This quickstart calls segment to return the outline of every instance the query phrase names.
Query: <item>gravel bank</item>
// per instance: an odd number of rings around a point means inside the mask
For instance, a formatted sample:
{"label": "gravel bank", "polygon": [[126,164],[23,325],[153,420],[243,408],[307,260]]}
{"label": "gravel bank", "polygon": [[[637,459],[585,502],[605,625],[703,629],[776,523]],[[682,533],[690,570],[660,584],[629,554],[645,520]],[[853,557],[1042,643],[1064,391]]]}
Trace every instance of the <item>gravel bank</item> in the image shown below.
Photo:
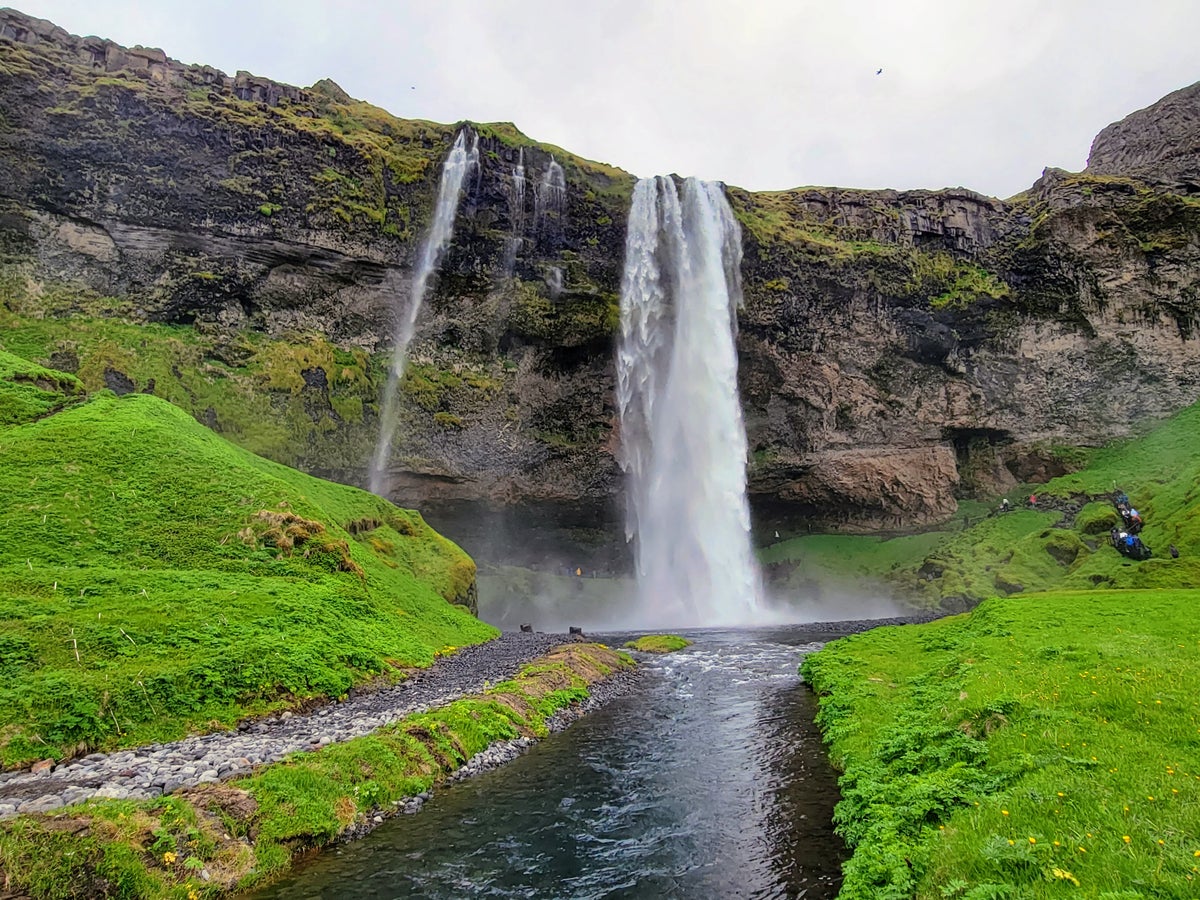
{"label": "gravel bank", "polygon": [[0,819],[27,812],[45,812],[93,797],[147,799],[187,787],[234,777],[299,750],[311,750],[360,736],[410,714],[426,710],[512,677],[520,667],[568,640],[565,635],[506,633],[485,644],[465,648],[397,685],[370,692],[357,693],[341,703],[333,703],[304,714],[286,713],[239,726],[238,730],[191,737],[176,742],[84,757],[42,772],[20,771],[0,774]]}

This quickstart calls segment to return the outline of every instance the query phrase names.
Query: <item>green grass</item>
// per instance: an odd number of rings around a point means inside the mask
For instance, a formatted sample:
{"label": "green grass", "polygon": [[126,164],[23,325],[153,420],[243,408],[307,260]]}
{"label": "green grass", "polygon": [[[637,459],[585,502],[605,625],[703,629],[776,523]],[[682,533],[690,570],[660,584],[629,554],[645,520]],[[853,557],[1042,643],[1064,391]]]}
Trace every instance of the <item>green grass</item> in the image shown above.
{"label": "green grass", "polygon": [[546,719],[556,711],[589,695],[589,685],[634,662],[627,655],[593,643],[562,646],[490,690],[405,719],[371,734],[310,753],[300,753],[244,778],[149,801],[93,800],[49,816],[25,816],[0,824],[0,869],[8,875],[9,886],[37,900],[102,896],[152,898],[211,898],[267,880],[290,867],[294,855],[329,844],[379,811],[390,812],[394,801],[420,793],[494,741],[547,734]]}
{"label": "green grass", "polygon": [[82,394],[82,387],[76,377],[40,366],[0,349],[0,427],[32,421],[57,411]]}
{"label": "green grass", "polygon": [[1180,898],[1196,896],[1200,850],[1200,717],[1193,699],[1200,690],[1200,590],[1058,592],[990,600],[970,614],[925,625],[885,628],[840,640],[806,658],[802,673],[821,697],[819,719],[835,764],[843,770],[836,825],[854,852],[845,869],[842,900],[897,898]]}
{"label": "green grass", "polygon": [[791,587],[813,582],[834,587],[873,586],[882,582],[890,573],[920,557],[944,540],[944,532],[929,532],[888,538],[872,535],[845,535],[825,534],[800,536],[776,543],[759,551],[759,559],[766,567],[786,567],[782,582]]}
{"label": "green grass", "polygon": [[693,644],[690,640],[674,635],[662,634],[660,635],[646,635],[628,642],[624,646],[630,649],[648,653],[663,654],[677,651]]}
{"label": "green grass", "polygon": [[419,516],[353,488],[321,481],[255,456],[206,429],[181,410],[152,396],[104,394],[35,422],[0,429],[0,674],[0,759],[6,765],[176,738],[188,732],[228,726],[240,718],[315,696],[336,697],[367,678],[397,678],[405,667],[428,665],[441,648],[486,640],[496,632],[460,608],[474,580],[474,565],[457,547],[428,528]]}
{"label": "green grass", "polygon": [[[185,410],[245,448],[283,464],[298,465],[318,447],[328,465],[361,463],[374,439],[374,423],[364,424],[363,411],[377,402],[383,363],[360,350],[342,351],[318,335],[295,335],[275,341],[249,331],[217,340],[190,327],[134,324],[117,319],[69,313],[68,305],[77,302],[76,295],[65,292],[61,306],[43,298],[26,310],[25,301],[13,301],[21,312],[12,313],[0,306],[0,349],[47,365],[54,354],[70,354],[77,362],[76,379],[90,392],[105,388],[107,370],[119,371],[133,381],[135,390],[154,394]],[[303,371],[323,370],[330,407],[320,412],[311,392],[306,392]],[[4,418],[4,397],[0,394],[0,423]]]}
{"label": "green grass", "polygon": [[[940,531],[887,539],[876,536],[812,535],[784,541],[761,550],[760,558],[783,586],[796,590],[812,587],[876,587],[917,608],[972,605],[989,597],[1061,589],[1115,589],[1186,588],[1200,585],[1200,454],[1200,407],[1198,403],[1136,437],[1087,453],[1087,464],[1076,472],[1033,487],[1046,504],[1067,501],[1084,504],[1071,523],[1059,511],[1021,509],[1023,490],[1014,491],[1015,508],[1006,514],[993,514],[1000,501],[963,503],[959,516]],[[1156,557],[1139,564],[1117,554],[1108,544],[1108,530],[1117,522],[1111,498],[1116,487],[1126,491],[1147,522],[1142,536]],[[1179,548],[1180,559],[1169,558],[1169,545]]]}

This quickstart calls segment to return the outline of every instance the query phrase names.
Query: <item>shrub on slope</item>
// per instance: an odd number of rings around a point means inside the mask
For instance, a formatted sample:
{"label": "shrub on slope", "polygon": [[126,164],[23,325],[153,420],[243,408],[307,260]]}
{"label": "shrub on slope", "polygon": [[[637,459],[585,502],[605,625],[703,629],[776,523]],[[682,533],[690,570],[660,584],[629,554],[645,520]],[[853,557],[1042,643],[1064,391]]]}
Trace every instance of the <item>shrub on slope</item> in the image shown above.
{"label": "shrub on slope", "polygon": [[336,697],[366,678],[426,664],[444,647],[486,640],[496,632],[457,605],[472,589],[475,565],[455,545],[433,532],[417,515],[354,488],[328,483],[254,456],[204,428],[184,412],[151,396],[100,394],[88,403],[0,431],[0,688],[0,759],[8,766],[47,756],[169,739],[313,696]]}

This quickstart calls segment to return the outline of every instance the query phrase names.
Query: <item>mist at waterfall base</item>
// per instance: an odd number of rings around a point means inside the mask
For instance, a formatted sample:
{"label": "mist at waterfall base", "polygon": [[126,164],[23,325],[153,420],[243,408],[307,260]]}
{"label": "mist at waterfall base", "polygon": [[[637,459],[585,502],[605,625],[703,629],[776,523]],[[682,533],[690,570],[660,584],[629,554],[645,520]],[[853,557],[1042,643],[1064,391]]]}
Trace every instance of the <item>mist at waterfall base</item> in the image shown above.
{"label": "mist at waterfall base", "polygon": [[399,387],[407,362],[408,349],[428,286],[451,240],[460,194],[467,174],[479,169],[478,136],[473,136],[469,149],[467,143],[467,129],[461,129],[443,166],[433,219],[419,251],[407,305],[398,310],[392,358],[382,401],[380,433],[369,470],[369,491],[380,496],[387,496],[386,472],[399,419]]}
{"label": "mist at waterfall base", "polygon": [[746,492],[747,445],[737,386],[736,315],[741,303],[741,231],[719,185],[688,178],[679,190],[671,177],[657,177],[636,183],[629,218],[621,296],[621,331],[617,356],[617,388],[621,443],[620,463],[627,480],[627,537],[633,542],[639,603],[633,627],[721,626],[759,623],[763,613],[760,578],[750,541],[750,515]]}

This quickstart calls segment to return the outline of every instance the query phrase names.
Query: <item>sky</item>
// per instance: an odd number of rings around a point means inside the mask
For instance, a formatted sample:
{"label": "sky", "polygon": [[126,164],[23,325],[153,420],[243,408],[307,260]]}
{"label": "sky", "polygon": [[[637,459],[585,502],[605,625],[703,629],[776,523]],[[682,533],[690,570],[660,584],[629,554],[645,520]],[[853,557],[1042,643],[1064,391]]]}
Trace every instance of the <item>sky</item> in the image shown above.
{"label": "sky", "polygon": [[165,0],[8,0],[24,12],[50,19],[72,32],[164,49],[172,57],[304,86],[329,76],[352,95],[402,116],[440,121],[512,121],[530,137],[644,176],[677,172],[763,191],[806,185],[901,189],[961,186],[1004,198],[1027,188],[1046,166],[1083,169],[1092,138],[1104,126],[1200,78],[1200,3],[1195,0],[820,0],[359,0],[213,0],[182,3]]}

